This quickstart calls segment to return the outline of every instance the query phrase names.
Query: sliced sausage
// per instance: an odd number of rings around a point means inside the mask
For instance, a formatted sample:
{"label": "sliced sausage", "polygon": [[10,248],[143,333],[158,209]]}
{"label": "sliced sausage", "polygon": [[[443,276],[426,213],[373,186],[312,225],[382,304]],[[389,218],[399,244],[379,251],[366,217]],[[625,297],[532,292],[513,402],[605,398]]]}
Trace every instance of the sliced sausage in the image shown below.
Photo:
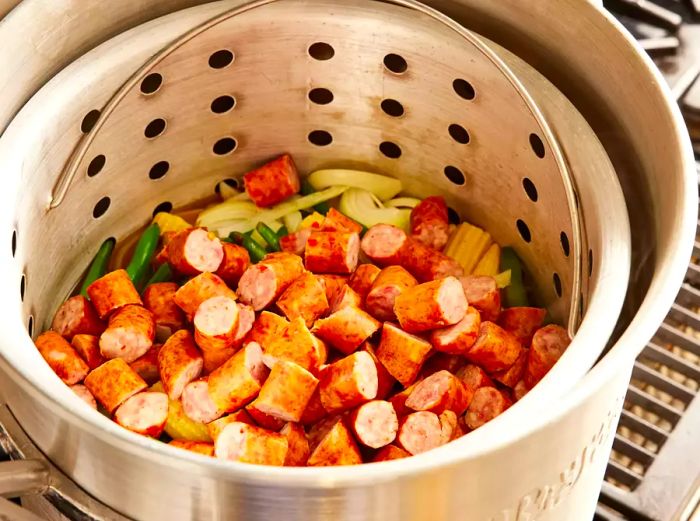
{"label": "sliced sausage", "polygon": [[175,271],[184,275],[193,276],[205,272],[216,272],[224,259],[224,249],[219,239],[203,228],[190,228],[176,233],[167,245],[168,262]]}
{"label": "sliced sausage", "polygon": [[457,278],[452,276],[421,284],[408,288],[396,297],[394,305],[394,312],[402,328],[409,332],[416,333],[440,328],[456,324],[465,316],[468,305],[461,283]]}
{"label": "sliced sausage", "polygon": [[399,228],[392,225],[384,224],[378,224],[371,227],[365,234],[361,242],[361,248],[365,255],[379,266],[382,267],[399,264],[401,260],[401,253],[407,241],[407,236],[405,232]]}
{"label": "sliced sausage", "polygon": [[439,415],[439,418],[443,439],[443,443],[447,443],[456,439],[464,435],[465,432],[460,424],[458,416],[451,410],[446,410]]}
{"label": "sliced sausage", "polygon": [[417,281],[410,273],[400,266],[390,266],[383,269],[376,278],[367,295],[365,301],[365,307],[369,313],[379,320],[386,321],[395,319],[394,307],[396,298],[406,290],[417,285]]}
{"label": "sliced sausage", "polygon": [[214,455],[214,447],[213,443],[204,442],[198,441],[176,440],[171,440],[168,444],[172,446],[176,447],[193,452],[213,457]]}
{"label": "sliced sausage", "polygon": [[114,419],[119,425],[139,434],[156,438],[160,436],[163,431],[168,415],[168,398],[166,394],[161,392],[140,392],[127,399],[119,406],[114,414]]}
{"label": "sliced sausage", "polygon": [[523,380],[519,380],[521,381],[517,382],[513,389],[513,396],[516,401],[521,400],[529,391],[527,386]]}
{"label": "sliced sausage", "polygon": [[289,325],[289,321],[277,314],[267,311],[262,311],[254,322],[252,328],[247,336],[247,340],[258,343],[264,349],[285,332]]}
{"label": "sliced sausage", "polygon": [[291,321],[282,334],[268,342],[264,349],[264,362],[270,368],[278,361],[282,360],[294,362],[312,373],[316,373],[321,364],[325,362],[325,353],[315,336],[307,328],[303,319],[300,317]]}
{"label": "sliced sausage", "polygon": [[494,278],[487,276],[467,276],[460,278],[467,299],[470,305],[477,309],[480,312],[482,320],[495,322],[499,317],[501,310],[501,300],[500,291]]}
{"label": "sliced sausage", "polygon": [[158,363],[159,371],[164,388],[170,399],[175,400],[179,399],[186,385],[200,376],[203,366],[202,356],[194,341],[192,334],[186,330],[180,330],[170,337],[158,352]]}
{"label": "sliced sausage", "polygon": [[114,311],[121,307],[130,304],[135,304],[142,305],[142,301],[127,272],[123,269],[119,269],[106,274],[93,282],[87,289],[90,300],[100,318],[104,320]]}
{"label": "sliced sausage", "polygon": [[281,429],[280,433],[287,438],[288,444],[288,451],[284,462],[284,466],[306,466],[310,453],[309,443],[303,427],[298,423],[289,422]]}
{"label": "sliced sausage", "polygon": [[39,352],[51,368],[61,380],[69,386],[81,382],[87,375],[90,369],[86,362],[82,359],[76,351],[63,336],[53,331],[48,331],[43,333],[36,339],[35,344]]}
{"label": "sliced sausage", "polygon": [[498,324],[506,330],[512,333],[520,342],[523,347],[529,347],[534,334],[541,326],[546,315],[546,310],[542,308],[528,307],[513,307],[511,308],[503,309],[498,319]]}
{"label": "sliced sausage", "polygon": [[252,307],[238,303],[238,326],[231,345],[227,345],[219,348],[213,349],[210,348],[202,351],[204,363],[204,372],[209,373],[220,366],[232,356],[233,356],[243,343],[246,337],[252,328],[256,318]]}
{"label": "sliced sausage", "polygon": [[262,386],[258,396],[252,404],[261,412],[287,422],[299,422],[318,384],[318,379],[305,369],[295,363],[281,360],[275,363],[272,367],[268,377]]}
{"label": "sliced sausage", "polygon": [[459,415],[463,414],[468,407],[471,396],[464,387],[460,379],[447,371],[443,370],[429,376],[416,385],[406,401],[405,406],[417,411],[429,411],[439,414],[449,409]]}
{"label": "sliced sausage", "polygon": [[255,425],[254,421],[245,409],[241,409],[237,411],[217,419],[207,424],[207,429],[212,440],[215,441],[226,425],[235,422],[239,422],[246,423],[250,425]]}
{"label": "sliced sausage", "polygon": [[103,364],[89,373],[85,379],[84,383],[99,403],[111,414],[125,401],[132,396],[148,387],[147,383],[122,359],[117,358]]}
{"label": "sliced sausage", "polygon": [[473,430],[478,428],[490,421],[505,411],[511,404],[510,399],[502,392],[493,387],[481,387],[476,391],[465,416],[466,425]]}
{"label": "sliced sausage", "polygon": [[240,422],[233,422],[225,426],[215,441],[215,454],[217,458],[245,463],[264,465],[283,466],[288,449],[288,443],[287,438],[280,434],[265,429]]}
{"label": "sliced sausage", "polygon": [[246,193],[258,207],[269,207],[281,202],[300,191],[300,181],[297,169],[290,155],[285,154],[245,174],[243,178]]}
{"label": "sliced sausage", "polygon": [[460,378],[466,387],[475,391],[479,388],[487,386],[491,387],[495,387],[493,382],[482,368],[473,364],[468,364],[459,370],[455,375]]}
{"label": "sliced sausage", "polygon": [[256,408],[254,401],[245,407],[245,410],[254,421],[254,424],[270,431],[279,432],[285,424],[285,421],[265,413]]}
{"label": "sliced sausage", "polygon": [[416,382],[405,389],[393,395],[389,400],[396,412],[398,417],[401,418],[405,416],[414,412],[413,410],[406,406],[406,402],[408,398],[415,388],[419,382]]}
{"label": "sliced sausage", "polygon": [[188,320],[192,321],[197,310],[201,303],[213,297],[220,296],[225,296],[235,300],[237,297],[234,291],[230,289],[222,279],[213,273],[206,272],[194,277],[178,289],[174,296],[174,301],[184,312]]}
{"label": "sliced sausage", "polygon": [[330,309],[331,313],[334,313],[345,307],[351,307],[360,308],[362,305],[362,299],[348,284],[344,285],[336,296],[333,302],[330,303]]}
{"label": "sliced sausage", "polygon": [[243,247],[239,245],[227,242],[222,242],[223,256],[221,263],[215,273],[230,286],[238,284],[239,280],[250,264],[250,257],[248,251]]}
{"label": "sliced sausage", "polygon": [[339,275],[326,274],[315,275],[323,287],[326,295],[327,300],[329,303],[335,301],[341,289],[348,282],[348,277]]}
{"label": "sliced sausage", "polygon": [[129,304],[118,309],[110,316],[107,329],[101,335],[99,341],[100,352],[106,359],[121,358],[130,363],[142,356],[152,347],[155,336],[155,322],[153,314],[145,308],[139,305]]}
{"label": "sliced sausage", "polygon": [[195,422],[204,423],[209,423],[217,419],[223,415],[223,411],[219,410],[209,395],[209,388],[207,379],[201,379],[190,382],[186,385],[183,391],[181,398],[183,409],[186,415]]}
{"label": "sliced sausage", "polygon": [[413,238],[409,237],[406,241],[400,253],[400,259],[399,264],[401,265],[421,282],[426,282],[450,276],[461,277],[465,272],[458,262],[453,259]]}
{"label": "sliced sausage", "polygon": [[156,325],[156,339],[160,342],[164,342],[174,332],[185,327],[185,317],[182,311],[175,302],[174,297],[178,289],[178,284],[171,282],[154,283],[147,286],[143,294],[144,307],[153,313]]}
{"label": "sliced sausage", "polygon": [[350,277],[347,284],[358,294],[363,303],[365,299],[381,270],[376,266],[372,264],[360,264]]}
{"label": "sliced sausage", "polygon": [[[320,391],[317,385],[315,390],[311,397],[301,418],[300,423],[306,426],[315,424],[328,416],[328,413],[323,406],[320,396]],[[319,370],[317,377],[320,381],[323,377],[324,372],[327,371],[330,366],[326,365]]]}
{"label": "sliced sausage", "polygon": [[476,341],[469,351],[465,355],[468,360],[481,366],[489,373],[500,371],[510,368],[519,357],[522,349],[518,340],[510,333],[506,331],[493,322],[486,321],[481,323],[478,337]]}
{"label": "sliced sausage", "polygon": [[202,351],[215,351],[231,347],[238,332],[239,316],[239,308],[234,300],[226,296],[216,296],[202,302],[196,312],[193,320],[195,341]]}
{"label": "sliced sausage", "polygon": [[357,265],[360,248],[360,239],[358,233],[329,232],[313,231],[307,241],[304,256],[306,269],[314,273],[326,273],[348,275],[354,271]]}
{"label": "sliced sausage", "polygon": [[430,339],[433,346],[436,350],[445,353],[464,356],[469,351],[476,341],[478,335],[481,322],[481,317],[478,311],[473,306],[468,306],[467,310],[463,318],[457,323],[451,326],[445,328],[432,331]]}
{"label": "sliced sausage", "polygon": [[76,334],[71,341],[71,345],[80,356],[87,364],[90,370],[95,368],[105,362],[105,358],[101,354],[99,346],[99,339],[95,336],[87,334]]}
{"label": "sliced sausage", "polygon": [[419,454],[433,449],[444,444],[441,425],[438,416],[434,413],[426,411],[420,411],[408,415],[401,419],[397,436],[397,444],[408,452],[413,455]]}
{"label": "sliced sausage", "polygon": [[332,206],[327,213],[321,225],[320,231],[334,231],[350,233],[360,233],[363,229],[362,225],[349,218],[337,210]]}
{"label": "sliced sausage", "polygon": [[242,407],[250,402],[257,396],[264,381],[267,377],[268,371],[262,360],[262,351],[258,343],[250,342],[222,365],[211,373],[208,379],[210,395],[217,408],[225,412],[232,412]]}
{"label": "sliced sausage", "polygon": [[329,308],[329,303],[326,297],[324,288],[316,276],[308,272],[303,274],[292,282],[281,295],[277,302],[277,306],[288,319],[292,320],[298,317],[303,318],[308,328],[312,326],[315,320],[327,312]]}
{"label": "sliced sausage", "polygon": [[70,341],[75,335],[80,334],[99,336],[106,327],[105,323],[100,319],[95,309],[88,299],[81,295],[77,295],[68,299],[60,306],[53,319],[51,329],[66,338]]}
{"label": "sliced sausage", "polygon": [[492,373],[492,378],[509,388],[513,389],[518,382],[522,380],[525,374],[528,358],[529,349],[521,349],[520,354],[513,365],[510,368],[500,371]]}
{"label": "sliced sausage", "polygon": [[239,282],[238,289],[241,301],[252,306],[256,312],[264,309],[273,303],[287,288],[292,282],[304,273],[303,261],[299,256],[284,252],[267,254],[259,263],[250,266],[242,276]]}
{"label": "sliced sausage", "polygon": [[311,441],[311,453],[307,463],[308,466],[326,466],[353,465],[362,463],[362,458],[358,447],[349,430],[342,419],[337,418],[330,428],[324,429],[324,435],[315,443]]}
{"label": "sliced sausage", "polygon": [[365,342],[360,349],[366,352],[371,356],[373,361],[374,361],[377,372],[378,385],[376,399],[383,400],[387,398],[391,392],[396,382],[396,381],[393,377],[378,359],[374,348],[369,342]]}
{"label": "sliced sausage", "polygon": [[396,437],[399,423],[396,413],[391,403],[383,400],[372,400],[357,407],[350,415],[348,421],[350,428],[358,442],[368,447],[376,449],[383,447],[393,442]]}
{"label": "sliced sausage", "polygon": [[82,400],[93,409],[97,409],[97,404],[95,398],[86,386],[81,384],[70,385],[71,390]]}
{"label": "sliced sausage", "polygon": [[540,381],[554,365],[562,355],[570,343],[570,339],[566,330],[560,326],[554,325],[549,325],[540,329],[534,334],[529,352],[527,366],[525,374],[525,384],[530,388]]}
{"label": "sliced sausage", "polygon": [[162,345],[160,344],[154,344],[144,355],[129,364],[131,368],[139,374],[139,376],[151,386],[161,379],[158,367],[158,353]]}
{"label": "sliced sausage", "polygon": [[437,250],[442,250],[445,246],[448,240],[449,234],[449,222],[447,206],[443,197],[437,196],[430,196],[421,201],[417,206],[412,209],[410,217],[411,235],[416,239],[426,245]]}
{"label": "sliced sausage", "polygon": [[332,364],[322,374],[318,385],[321,402],[325,410],[332,414],[348,410],[376,397],[378,384],[376,367],[370,355],[362,351],[358,351]]}
{"label": "sliced sausage", "polygon": [[379,451],[377,453],[371,461],[377,463],[375,462],[389,461],[393,460],[406,458],[412,455],[398,446],[392,444],[384,447]]}
{"label": "sliced sausage", "polygon": [[280,247],[282,251],[295,254],[303,257],[307,241],[312,232],[312,228],[305,228],[284,236],[279,239]]}
{"label": "sliced sausage", "polygon": [[355,351],[381,327],[381,323],[360,308],[349,306],[340,309],[326,318],[317,320],[314,327],[313,331],[318,337],[327,342],[344,354],[349,354]]}
{"label": "sliced sausage", "polygon": [[422,366],[431,351],[430,343],[418,337],[404,331],[391,323],[385,323],[382,330],[381,339],[376,354],[379,360],[394,378],[406,387],[414,382]]}
{"label": "sliced sausage", "polygon": [[445,370],[455,375],[465,364],[465,359],[457,355],[451,355],[440,352],[434,352],[427,360],[421,369],[418,378],[420,380],[424,379],[440,371]]}

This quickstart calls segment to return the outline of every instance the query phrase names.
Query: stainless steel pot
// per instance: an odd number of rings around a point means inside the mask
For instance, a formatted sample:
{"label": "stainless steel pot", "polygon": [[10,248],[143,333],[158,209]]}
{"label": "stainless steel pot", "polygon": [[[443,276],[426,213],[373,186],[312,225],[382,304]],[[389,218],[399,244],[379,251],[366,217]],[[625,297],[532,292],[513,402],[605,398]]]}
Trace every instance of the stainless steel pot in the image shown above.
{"label": "stainless steel pot", "polygon": [[[327,475],[323,482],[301,474],[283,483],[273,471],[264,471],[233,489],[226,484],[238,481],[230,472],[216,465],[205,466],[194,456],[167,461],[144,445],[124,443],[111,433],[98,432],[72,414],[70,405],[56,407],[40,390],[24,385],[11,367],[2,364],[9,378],[2,382],[3,395],[24,427],[59,466],[105,500],[142,519],[164,514],[197,517],[214,509],[214,516],[225,517],[235,514],[258,520],[283,511],[291,518],[401,519],[456,518],[468,511],[479,518],[524,519],[537,512],[544,519],[590,519],[599,484],[634,356],[651,335],[674,297],[687,263],[693,234],[696,202],[692,156],[676,109],[653,67],[616,25],[593,6],[577,1],[552,0],[524,6],[519,2],[431,2],[467,26],[471,26],[542,68],[594,124],[627,190],[634,228],[643,227],[649,235],[638,239],[636,265],[654,266],[648,273],[649,286],[642,280],[637,286],[644,297],[635,319],[614,348],[567,397],[551,405],[537,418],[509,429],[505,421],[490,440],[464,447],[458,454],[446,451],[407,465],[397,464],[349,478],[341,472]],[[551,17],[578,21],[575,28],[541,22]],[[516,476],[518,485],[500,488],[506,475]],[[656,244],[655,256],[647,256],[649,243]],[[598,52],[580,52],[581,44]],[[576,33],[578,40],[566,39]],[[95,468],[95,458],[103,464]],[[565,441],[558,435],[567,432]]]}

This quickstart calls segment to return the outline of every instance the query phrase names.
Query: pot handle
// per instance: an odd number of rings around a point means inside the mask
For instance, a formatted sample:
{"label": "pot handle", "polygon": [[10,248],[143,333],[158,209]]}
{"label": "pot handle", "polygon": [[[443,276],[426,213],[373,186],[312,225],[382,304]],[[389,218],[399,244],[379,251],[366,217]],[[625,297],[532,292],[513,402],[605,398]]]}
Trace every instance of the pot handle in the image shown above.
{"label": "pot handle", "polygon": [[38,460],[18,460],[16,461],[8,461],[0,463],[0,519],[5,519],[19,521],[41,521],[40,517],[3,497],[15,497],[33,494],[41,494],[49,487],[50,474],[48,465]]}
{"label": "pot handle", "polygon": [[8,500],[0,497],[0,520],[27,521],[41,521],[43,520],[31,512]]}

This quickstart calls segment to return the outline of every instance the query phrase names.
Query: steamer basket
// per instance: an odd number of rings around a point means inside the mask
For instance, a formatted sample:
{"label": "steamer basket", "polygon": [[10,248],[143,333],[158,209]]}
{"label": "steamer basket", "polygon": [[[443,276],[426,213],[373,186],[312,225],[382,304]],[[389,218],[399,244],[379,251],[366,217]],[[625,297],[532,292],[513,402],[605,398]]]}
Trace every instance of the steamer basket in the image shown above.
{"label": "steamer basket", "polygon": [[[23,172],[9,191],[11,208],[0,214],[13,233],[14,272],[0,274],[4,283],[22,286],[23,303],[15,302],[7,319],[18,340],[1,346],[3,356],[42,391],[61,400],[73,416],[110,433],[121,448],[159,465],[213,471],[237,490],[235,483],[311,486],[320,491],[329,483],[366,483],[369,476],[390,479],[381,469],[264,469],[206,460],[127,433],[92,411],[86,411],[53,375],[18,328],[20,320],[36,329],[46,327],[57,304],[65,297],[99,243],[108,236],[122,237],[147,221],[155,207],[165,202],[178,206],[210,194],[217,181],[240,174],[283,150],[292,153],[303,172],[326,166],[361,166],[400,177],[413,194],[443,193],[463,218],[486,227],[500,244],[514,244],[537,283],[539,295],[559,320],[578,330],[574,342],[550,376],[503,417],[444,449],[397,464],[370,466],[400,469],[394,476],[419,473],[435,461],[456,458],[489,445],[487,441],[511,417],[532,422],[548,401],[565,393],[590,367],[608,341],[624,296],[629,268],[629,231],[624,203],[614,170],[592,131],[566,99],[539,75],[509,52],[413,2],[302,2],[285,0],[259,3],[215,18],[171,45],[128,80],[136,68],[194,20],[206,17],[195,9],[160,25],[157,39],[145,28],[121,40],[131,45],[105,44],[59,75],[28,104],[1,140],[0,163],[8,171]],[[130,505],[121,504],[118,491],[106,491],[84,461],[69,462],[49,448],[57,443],[49,432],[30,432],[87,489],[116,508],[140,518],[177,518],[194,498],[185,494],[170,506],[143,498]],[[228,114],[212,114],[211,101],[222,95],[234,96],[237,105]],[[392,73],[382,61],[390,53],[401,55],[409,66],[405,73]],[[400,100],[406,113],[398,119],[381,111],[382,99]],[[322,87],[334,93],[330,105],[318,105],[309,100],[309,91]],[[447,130],[452,123],[465,127],[471,136],[468,144],[456,143]],[[84,137],[79,132],[85,114],[99,108],[102,115]],[[291,503],[292,519],[326,518],[317,512]],[[236,149],[220,157],[212,150],[221,138],[235,138]],[[466,178],[459,186],[444,176],[445,166],[456,166]],[[317,42],[329,43],[333,50],[332,59],[314,59]],[[399,158],[386,157],[378,145],[392,141],[402,149]],[[146,128],[159,117],[166,123],[163,133],[146,139]],[[162,76],[159,88],[146,96],[141,89],[155,73]],[[355,519],[374,519],[389,512],[369,507]],[[333,142],[324,147],[314,143],[317,130],[328,132]],[[216,57],[230,50],[234,61],[217,69]],[[152,166],[167,160],[168,172],[162,177],[152,175]],[[467,79],[475,95],[455,87],[455,79]],[[525,177],[537,188],[537,198],[523,188]],[[264,509],[240,511],[241,516],[273,513]],[[212,11],[229,9],[234,2],[205,7]],[[202,516],[213,515],[212,505],[199,506]],[[497,511],[495,503],[478,511],[485,515]],[[554,272],[562,290],[555,291]],[[26,423],[37,422],[30,412]],[[230,505],[222,512],[239,511]],[[561,243],[565,233],[569,249]]]}

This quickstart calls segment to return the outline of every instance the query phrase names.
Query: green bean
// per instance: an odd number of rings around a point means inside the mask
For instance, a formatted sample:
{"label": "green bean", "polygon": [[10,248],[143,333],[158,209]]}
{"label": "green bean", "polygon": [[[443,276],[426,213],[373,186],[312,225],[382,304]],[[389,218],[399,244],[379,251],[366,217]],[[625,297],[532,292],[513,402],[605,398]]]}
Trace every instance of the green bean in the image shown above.
{"label": "green bean", "polygon": [[115,238],[109,238],[102,243],[89,268],[81,287],[80,294],[87,298],[87,288],[96,280],[103,276],[106,272],[111,255],[116,242]]}
{"label": "green bean", "polygon": [[149,266],[157,247],[160,235],[160,230],[157,224],[153,223],[144,231],[137,244],[128,266],[126,270],[135,286],[140,288]]}
{"label": "green bean", "polygon": [[260,221],[256,226],[256,230],[269,246],[272,251],[280,251],[280,247],[278,238],[276,232],[266,224]]}
{"label": "green bean", "polygon": [[253,263],[259,262],[268,253],[265,249],[249,236],[237,232],[233,232],[229,235],[229,239],[235,243],[240,244],[247,250]]}
{"label": "green bean", "polygon": [[[308,195],[316,192],[312,185],[304,178],[301,182],[301,186],[300,191],[302,195]],[[313,206],[314,210],[323,215],[326,215],[330,209],[330,205],[326,202],[323,202]]]}
{"label": "green bean", "polygon": [[286,226],[284,225],[278,229],[276,233],[278,240],[288,235],[290,233],[289,232]]}
{"label": "green bean", "polygon": [[146,287],[152,284],[171,281],[173,274],[169,265],[166,261],[165,263],[161,264],[155,272],[149,279],[144,287]]}
{"label": "green bean", "polygon": [[514,250],[509,247],[503,247],[501,253],[500,271],[511,270],[511,282],[509,286],[504,289],[505,303],[507,307],[511,307],[528,306],[529,304],[526,290],[523,283],[522,272],[522,264]]}

